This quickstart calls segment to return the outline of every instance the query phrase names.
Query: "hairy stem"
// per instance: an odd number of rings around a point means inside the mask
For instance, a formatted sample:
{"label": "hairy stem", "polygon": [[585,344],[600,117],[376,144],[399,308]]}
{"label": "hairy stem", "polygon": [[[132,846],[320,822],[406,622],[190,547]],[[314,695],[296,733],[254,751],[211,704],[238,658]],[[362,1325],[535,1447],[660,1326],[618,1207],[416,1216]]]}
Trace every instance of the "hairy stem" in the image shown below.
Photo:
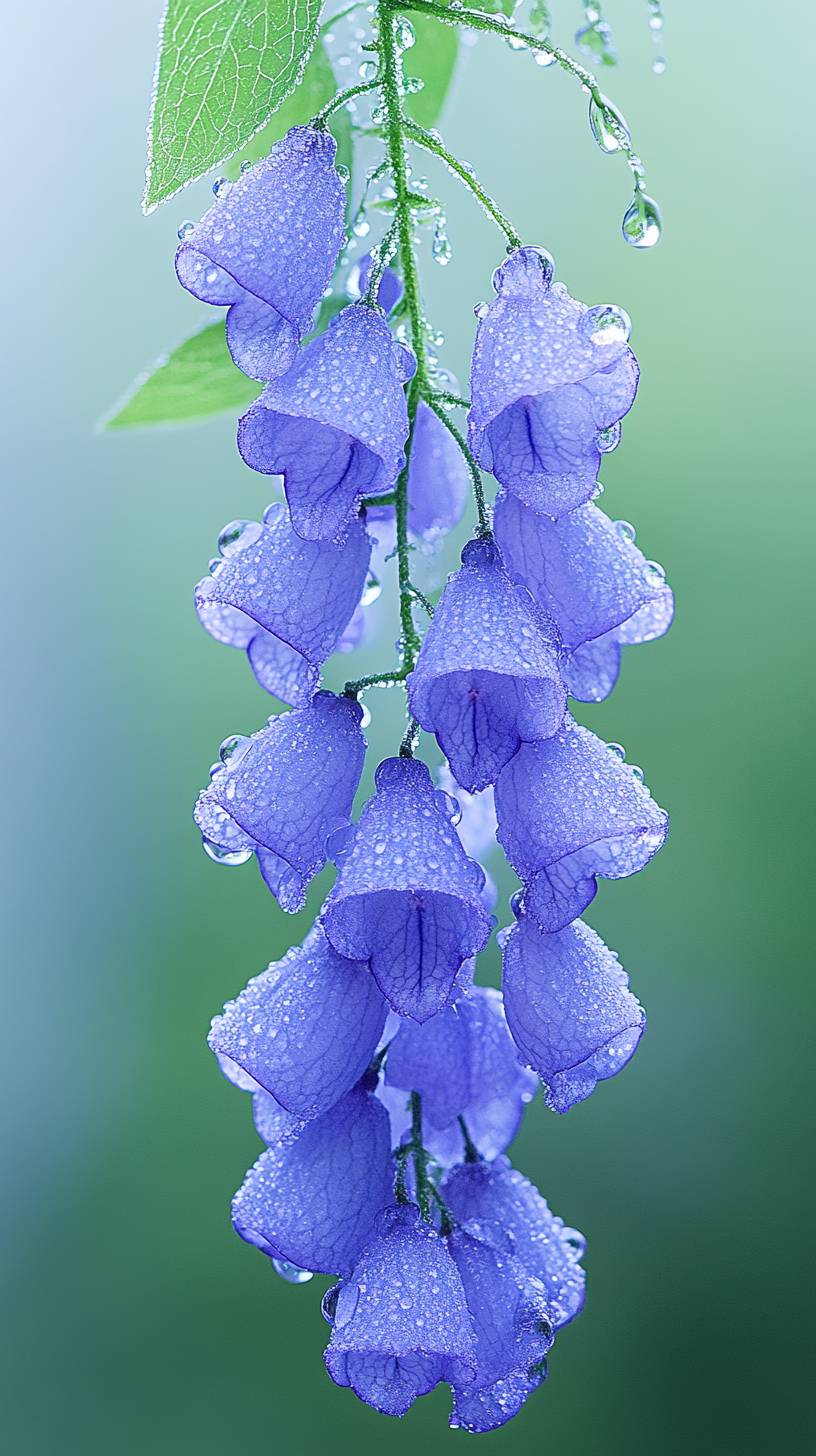
{"label": "hairy stem", "polygon": [[425,396],[427,403],[447,429],[455,441],[466,460],[471,477],[478,516],[478,536],[487,537],[491,535],[490,517],[485,498],[483,483],[478,465],[464,437],[447,413],[437,395],[430,393]]}
{"label": "hairy stem", "polygon": [[409,119],[407,123],[407,133],[411,141],[444,162],[447,167],[455,174],[477,199],[483,208],[504,234],[511,249],[519,248],[521,240],[510,222],[476,178],[461,161],[448,151],[444,144],[416,123]]}
{"label": "hairy stem", "polygon": [[311,126],[318,128],[324,127],[331,115],[356,97],[369,92],[377,88],[379,82],[375,81],[363,82],[347,88],[336,94],[312,119]]}

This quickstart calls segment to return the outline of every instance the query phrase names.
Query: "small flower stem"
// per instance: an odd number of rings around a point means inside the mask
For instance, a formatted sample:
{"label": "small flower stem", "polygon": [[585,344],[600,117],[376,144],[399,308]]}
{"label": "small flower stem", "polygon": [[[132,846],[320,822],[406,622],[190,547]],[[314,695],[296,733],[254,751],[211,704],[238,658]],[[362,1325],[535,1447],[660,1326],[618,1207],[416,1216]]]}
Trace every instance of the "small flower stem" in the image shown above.
{"label": "small flower stem", "polygon": [[477,199],[483,208],[504,234],[511,249],[520,248],[521,240],[510,222],[476,178],[467,169],[443,144],[412,120],[407,119],[406,128],[409,139],[422,148],[442,160],[451,171],[455,174]]}
{"label": "small flower stem", "polygon": [[436,395],[430,393],[424,396],[427,403],[450,433],[465,458],[471,477],[478,516],[478,535],[483,538],[491,536],[491,527],[489,513],[485,499],[484,490],[479,467],[462,434],[450,418]]}
{"label": "small flower stem", "polygon": [[431,620],[434,614],[434,608],[423,592],[414,584],[410,582],[410,590],[413,597],[422,607]]}
{"label": "small flower stem", "polygon": [[[532,34],[519,30],[477,10],[464,9],[453,10],[432,0],[390,0],[402,11],[413,12],[434,16],[444,23],[499,35],[506,40],[511,37],[522,42],[531,50],[547,54],[567,73],[579,81],[599,107],[606,112],[606,100],[594,75],[560,47]],[[635,174],[636,186],[641,186],[640,159],[631,144],[622,134],[618,139],[620,150]],[[381,5],[386,5],[386,0],[381,0]]]}
{"label": "small flower stem", "polygon": [[455,408],[459,408],[470,409],[471,405],[470,401],[457,395],[442,391],[434,391],[434,396],[439,403],[449,405]]}
{"label": "small flower stem", "polygon": [[404,684],[407,673],[404,668],[395,670],[369,674],[356,680],[347,681],[343,689],[344,695],[355,697],[361,692],[371,687],[378,686],[393,686]]}
{"label": "small flower stem", "polygon": [[360,83],[338,92],[311,120],[312,127],[320,129],[325,127],[328,120],[334,113],[356,97],[369,92],[377,88],[380,83],[376,80]]}
{"label": "small flower stem", "polygon": [[364,298],[362,302],[371,307],[377,307],[379,290],[384,273],[396,250],[398,243],[398,221],[395,217],[382,241],[371,253],[372,263],[369,280]]}
{"label": "small flower stem", "polygon": [[465,1159],[465,1163],[475,1163],[481,1161],[480,1155],[471,1137],[463,1116],[459,1115],[458,1121],[462,1134],[464,1143]]}
{"label": "small flower stem", "polygon": [[381,496],[373,496],[364,498],[362,502],[362,509],[374,508],[378,506],[387,506],[395,504],[396,498],[396,491],[392,491]]}
{"label": "small flower stem", "polygon": [[417,1198],[422,1217],[426,1220],[430,1220],[430,1182],[427,1171],[428,1156],[422,1143],[421,1095],[414,1090],[410,1095],[409,1103],[411,1114],[411,1142],[414,1164]]}

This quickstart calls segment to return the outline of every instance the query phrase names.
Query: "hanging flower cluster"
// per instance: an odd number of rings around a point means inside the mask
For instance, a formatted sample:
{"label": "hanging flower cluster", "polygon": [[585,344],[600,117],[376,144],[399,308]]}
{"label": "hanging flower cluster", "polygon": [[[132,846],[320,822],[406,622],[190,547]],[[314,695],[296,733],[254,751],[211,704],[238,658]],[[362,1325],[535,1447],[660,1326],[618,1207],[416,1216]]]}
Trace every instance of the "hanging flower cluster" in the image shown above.
{"label": "hanging flower cluster", "polygon": [[[175,262],[180,283],[200,300],[227,308],[226,339],[235,364],[264,387],[237,425],[240,456],[256,471],[281,477],[286,501],[271,505],[260,522],[234,521],[221,532],[218,556],[194,593],[199,621],[217,641],[245,651],[257,683],[286,707],[250,737],[227,738],[194,811],[209,856],[232,866],[256,857],[264,882],[285,912],[302,908],[311,881],[331,861],[337,874],[308,938],[256,977],[213,1023],[209,1042],[226,1077],[252,1095],[255,1123],[266,1147],[233,1201],[233,1225],[293,1283],[337,1275],[322,1304],[331,1332],[325,1358],[330,1377],[385,1414],[400,1415],[441,1381],[452,1387],[451,1425],[482,1432],[506,1423],[544,1378],[554,1337],[583,1307],[582,1242],[504,1156],[539,1085],[550,1108],[564,1114],[630,1060],[646,1021],[616,956],[582,919],[601,878],[620,879],[642,869],[665,841],[668,820],[619,749],[573,719],[567,701],[598,702],[615,687],[623,647],[662,635],[674,605],[661,568],[642,557],[629,524],[611,521],[595,503],[602,456],[615,447],[639,382],[627,315],[615,306],[586,307],[555,281],[552,257],[514,237],[493,277],[494,301],[478,306],[469,402],[457,399],[434,372],[419,295],[407,161],[401,50],[411,48],[410,28],[385,4],[378,33],[379,75],[395,198],[392,228],[357,273],[358,294],[316,335],[309,331],[346,239],[346,194],[325,120],[293,129],[186,229]],[[401,658],[396,667],[329,692],[320,686],[326,659],[360,640],[374,554],[386,546],[398,555]],[[366,752],[361,694],[376,683],[405,689],[410,721],[399,751],[376,767],[373,793],[354,815]],[[434,608],[411,580],[411,542],[432,542],[461,520],[472,481],[479,524]],[[476,960],[496,929],[496,890],[479,862],[497,841],[520,880],[512,928],[502,930],[502,992],[474,983]],[[417,752],[421,730],[435,738],[443,759],[435,780]],[[481,469],[499,483],[494,513],[484,501]],[[467,439],[451,416],[467,407]]]}

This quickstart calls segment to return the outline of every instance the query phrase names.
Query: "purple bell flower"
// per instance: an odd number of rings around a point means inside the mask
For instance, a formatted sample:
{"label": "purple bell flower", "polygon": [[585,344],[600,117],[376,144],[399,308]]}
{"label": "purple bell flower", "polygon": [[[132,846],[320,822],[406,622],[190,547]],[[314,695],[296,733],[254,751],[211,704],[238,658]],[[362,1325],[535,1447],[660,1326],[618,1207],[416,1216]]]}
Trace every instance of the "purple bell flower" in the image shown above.
{"label": "purple bell flower", "polygon": [[346,960],[332,948],[319,925],[314,926],[302,947],[293,949],[257,977],[214,1019],[208,1042],[213,1051],[242,1068],[283,1107],[301,1119],[310,1119],[334,1105],[361,1077],[371,1061],[385,1024],[386,1004],[364,962]]}
{"label": "purple bell flower", "polygon": [[334,167],[336,144],[329,132],[296,126],[265,157],[226,189],[176,250],[176,270],[180,283],[197,298],[212,305],[228,305],[226,339],[235,364],[251,377],[267,381],[288,370],[294,362],[302,334],[310,327],[313,313],[331,278],[345,235],[346,192]]}
{"label": "purple bell flower", "polygon": [[525,1107],[537,1090],[536,1076],[522,1065],[505,1018],[501,994],[493,988],[465,986],[450,1005],[422,1025],[404,1020],[388,1049],[385,1077],[386,1089],[402,1089],[401,1097],[379,1090],[391,1113],[393,1141],[398,1144],[410,1126],[407,1096],[413,1090],[422,1096],[423,1133],[426,1146],[441,1164],[449,1166],[465,1157],[464,1137],[458,1118],[463,1117],[469,1136],[482,1156],[491,1158],[504,1151],[516,1134]]}
{"label": "purple bell flower", "polygon": [[619,673],[621,646],[652,640],[664,634],[672,623],[675,602],[660,565],[647,560],[634,543],[634,530],[627,522],[614,522],[592,503],[584,505],[555,521],[528,508],[513,494],[502,491],[497,500],[494,517],[494,532],[509,570],[529,588],[543,609],[555,619],[568,655],[561,671],[572,696],[584,701],[599,701],[610,693]]}
{"label": "purple bell flower", "polygon": [[[432,544],[451,530],[462,518],[469,493],[469,478],[464,458],[454,439],[434,412],[424,401],[420,401],[417,410],[407,484],[409,533],[417,540]],[[367,522],[394,522],[395,507],[374,505],[367,509]]]}
{"label": "purple bell flower", "polygon": [[553,1214],[537,1189],[514,1168],[506,1157],[498,1157],[495,1161],[463,1164],[451,1170],[440,1185],[443,1198],[456,1220],[466,1225],[470,1219],[482,1227],[482,1236],[500,1250],[509,1249],[526,1271],[540,1280],[544,1287],[549,1319],[556,1330],[576,1317],[583,1307],[585,1276],[579,1262],[585,1247],[584,1238]]}
{"label": "purple bell flower", "polygon": [[466,857],[451,822],[448,798],[433,788],[428,767],[418,759],[394,758],[381,762],[375,774],[376,793],[364,807],[359,823],[346,844],[335,854],[339,878],[324,907],[322,921],[329,940],[343,956],[369,961],[374,977],[394,1011],[422,1022],[441,1010],[450,997],[455,976],[463,962],[487,944],[492,924],[480,898],[485,876],[478,865]]}
{"label": "purple bell flower", "polygon": [[323,1304],[334,1330],[324,1356],[328,1371],[335,1384],[351,1387],[360,1399],[385,1414],[402,1417],[417,1397],[426,1394],[442,1381],[466,1383],[475,1372],[473,1331],[461,1278],[443,1238],[421,1218],[415,1205],[394,1206],[382,1215],[377,1229],[358,1259],[351,1277],[330,1292]]}
{"label": "purple bell flower", "polygon": [[630,324],[623,311],[609,304],[590,308],[571,298],[563,284],[552,284],[554,262],[543,250],[527,247],[516,250],[494,273],[493,281],[498,297],[485,311],[478,326],[471,372],[470,446],[479,464],[534,510],[556,518],[582,504],[596,493],[602,448],[608,448],[605,437],[634,403],[638,379],[638,365],[627,343]]}
{"label": "purple bell flower", "polygon": [[[486,1241],[482,1225],[475,1221],[453,1231],[447,1243],[461,1278],[475,1334],[475,1375],[467,1382],[454,1382],[450,1425],[476,1433],[496,1429],[511,1419],[546,1376],[546,1356],[553,1343],[554,1335],[545,1286],[512,1255],[509,1237],[503,1250]],[[501,1232],[491,1226],[491,1230],[496,1236]]]}
{"label": "purple bell flower", "polygon": [[327,331],[307,344],[287,373],[271,382],[238,423],[238,448],[247,465],[265,474],[282,474],[294,530],[307,540],[332,540],[345,528],[363,497],[391,491],[403,466],[408,424],[404,385],[416,366],[408,350],[396,343],[383,316],[377,310],[356,303],[338,313]]}
{"label": "purple bell flower", "polygon": [[349,1272],[379,1213],[391,1201],[393,1171],[388,1118],[377,1098],[358,1086],[322,1115],[307,1123],[300,1135],[268,1148],[250,1171],[232,1203],[233,1224],[241,1237],[271,1257],[292,1263],[302,1269],[331,1274]]}
{"label": "purple bell flower", "polygon": [[365,741],[360,730],[363,709],[352,699],[319,691],[309,705],[272,718],[267,726],[247,739],[228,739],[222,747],[222,763],[217,765],[209,787],[200,794],[194,813],[207,851],[215,860],[231,864],[242,863],[256,853],[264,880],[284,910],[295,911],[302,907],[309,881],[325,866],[327,837],[349,820],[365,756]]}
{"label": "purple bell flower", "polygon": [[216,640],[246,650],[254,674],[262,687],[286,703],[299,707],[308,702],[317,687],[321,666],[340,645],[364,591],[372,544],[359,520],[352,523],[342,543],[305,541],[292,530],[284,505],[278,501],[265,511],[263,523],[233,522],[219,537],[223,559],[212,574],[197,584],[194,603],[201,623]]}
{"label": "purple bell flower", "polygon": [[645,1013],[628,987],[628,978],[615,955],[589,926],[579,920],[553,935],[543,934],[529,917],[524,914],[506,936],[503,949],[503,990],[508,1026],[526,1062],[536,1070],[545,1086],[548,1107],[563,1114],[593,1092],[598,1082],[616,1074],[633,1056],[645,1027]]}
{"label": "purple bell flower", "polygon": [[512,582],[492,540],[475,540],[464,547],[461,569],[449,578],[408,683],[411,710],[423,728],[434,732],[457,781],[470,792],[491,785],[522,743],[548,737],[556,731],[563,719],[567,695],[559,673],[560,641],[554,622],[537,607],[528,591]]}
{"label": "purple bell flower", "polygon": [[523,905],[541,930],[552,933],[562,929],[582,914],[597,893],[597,876],[618,880],[642,869],[663,845],[668,831],[668,815],[656,805],[635,771],[621,759],[614,745],[610,747],[568,716],[562,729],[550,739],[534,744],[525,744],[499,777],[495,790],[499,840],[511,864],[524,883]]}

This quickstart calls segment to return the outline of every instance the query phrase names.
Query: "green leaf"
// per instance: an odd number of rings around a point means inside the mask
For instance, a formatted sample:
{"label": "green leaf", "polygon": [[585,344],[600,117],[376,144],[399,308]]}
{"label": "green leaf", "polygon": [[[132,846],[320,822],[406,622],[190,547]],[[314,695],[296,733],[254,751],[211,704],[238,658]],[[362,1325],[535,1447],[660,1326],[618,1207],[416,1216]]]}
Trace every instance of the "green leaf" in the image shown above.
{"label": "green leaf", "polygon": [[425,82],[423,90],[407,97],[405,103],[408,114],[423,127],[432,127],[440,116],[453,74],[458,53],[459,37],[457,30],[433,17],[416,13],[411,16],[411,24],[416,34],[416,43],[404,56],[406,75],[419,77]]}
{"label": "green leaf", "polygon": [[146,184],[143,207],[147,213],[247,143],[299,84],[315,41],[322,0],[168,0],[161,29],[149,133]]}
{"label": "green leaf", "polygon": [[[337,92],[337,82],[323,43],[319,39],[312,52],[299,86],[282,104],[267,124],[249,142],[241,151],[241,160],[257,161],[266,156],[274,143],[278,140],[293,126],[307,123]],[[337,163],[345,165],[351,172],[352,152],[351,118],[344,107],[331,118],[329,126],[338,143]],[[241,161],[234,159],[224,167],[224,174],[233,180],[239,175]]]}
{"label": "green leaf", "polygon": [[262,386],[245,376],[233,363],[226,344],[224,319],[195,333],[169,355],[159,360],[137,380],[125,400],[103,423],[103,428],[113,430],[139,426],[178,424],[228,410],[237,410],[249,405],[258,395]]}

